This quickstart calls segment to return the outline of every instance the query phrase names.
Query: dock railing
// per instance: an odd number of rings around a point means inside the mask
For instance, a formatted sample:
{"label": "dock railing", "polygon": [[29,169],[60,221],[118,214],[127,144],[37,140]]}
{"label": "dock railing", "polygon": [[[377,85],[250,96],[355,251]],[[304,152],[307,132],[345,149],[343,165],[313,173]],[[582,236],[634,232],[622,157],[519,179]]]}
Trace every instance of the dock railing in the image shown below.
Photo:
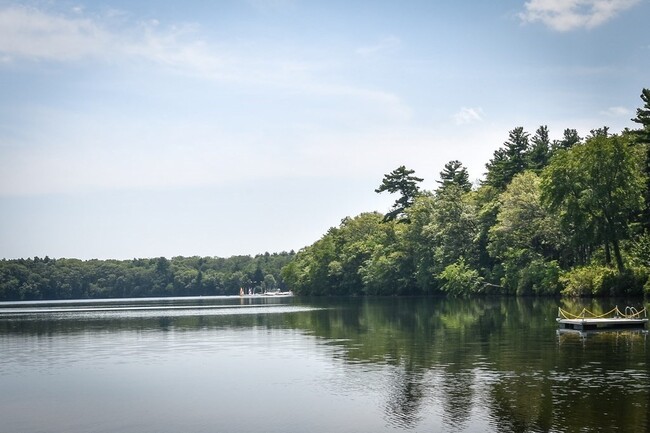
{"label": "dock railing", "polygon": [[641,319],[643,313],[643,318],[647,318],[647,309],[638,310],[633,307],[626,307],[622,313],[617,306],[613,309],[603,314],[596,314],[584,308],[580,313],[576,315],[566,311],[560,307],[558,307],[558,319],[574,320],[587,319],[612,318]]}

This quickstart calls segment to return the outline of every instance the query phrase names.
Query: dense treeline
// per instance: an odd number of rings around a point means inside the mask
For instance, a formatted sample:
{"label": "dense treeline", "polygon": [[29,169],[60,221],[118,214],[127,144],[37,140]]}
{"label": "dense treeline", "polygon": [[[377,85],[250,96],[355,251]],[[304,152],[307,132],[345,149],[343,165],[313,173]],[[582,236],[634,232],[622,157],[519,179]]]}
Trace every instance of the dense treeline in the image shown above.
{"label": "dense treeline", "polygon": [[254,290],[257,294],[263,291],[285,290],[285,286],[279,271],[292,260],[294,252],[277,254],[266,254],[254,256],[235,256],[228,258],[196,257],[184,257],[123,260],[90,260],[37,258],[0,261],[0,300],[37,300],[155,296],[228,295],[238,294],[241,288]]}
{"label": "dense treeline", "polygon": [[316,242],[300,251],[282,273],[289,288],[300,294],[327,295],[386,295],[498,293],[502,294],[595,296],[600,295],[636,295],[650,292],[650,89],[643,89],[641,97],[644,103],[633,120],[641,127],[612,135],[607,127],[595,129],[584,139],[573,129],[565,130],[561,139],[552,141],[547,126],[542,126],[532,135],[520,127],[515,128],[486,165],[485,179],[477,187],[470,184],[467,171],[459,160],[445,164],[436,191],[419,190],[421,179],[403,165],[386,175],[377,191],[399,194],[394,206],[386,215],[367,213],[345,219]]}

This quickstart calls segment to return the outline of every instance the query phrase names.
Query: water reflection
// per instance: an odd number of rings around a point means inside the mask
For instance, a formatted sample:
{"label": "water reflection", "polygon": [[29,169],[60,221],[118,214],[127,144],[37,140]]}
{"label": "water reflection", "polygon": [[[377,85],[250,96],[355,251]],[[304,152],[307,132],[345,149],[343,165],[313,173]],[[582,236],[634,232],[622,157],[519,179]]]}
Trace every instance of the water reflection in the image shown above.
{"label": "water reflection", "polygon": [[[383,428],[373,424],[373,407],[381,414],[384,430],[497,431],[642,431],[650,429],[650,372],[646,330],[585,333],[558,331],[555,321],[558,301],[546,299],[318,299],[291,298],[266,300],[224,299],[163,301],[164,308],[133,309],[143,303],[106,304],[81,306],[98,310],[48,314],[0,314],[0,344],[4,351],[0,366],[0,381],[23,365],[34,364],[43,369],[68,362],[136,359],[151,363],[165,357],[206,355],[205,360],[220,366],[228,353],[227,369],[239,378],[239,387],[254,389],[265,402],[278,399],[277,383],[263,375],[274,362],[274,374],[296,374],[282,384],[296,394],[296,406],[303,400],[337,412],[342,425],[363,425],[376,432]],[[329,431],[340,425],[327,414],[317,420],[321,428],[314,428],[315,420],[291,421],[294,428],[281,431]],[[279,431],[296,413],[279,411],[274,413]],[[591,311],[608,311],[612,306],[588,300]],[[585,301],[564,301],[563,309],[579,310]],[[275,424],[258,424],[258,429],[271,431]],[[295,372],[283,372],[283,367],[293,362]],[[128,342],[120,350],[114,343],[121,338]],[[337,407],[342,398],[351,406]],[[305,379],[314,375],[317,385]],[[212,391],[211,398],[223,398]],[[57,350],[47,351],[48,343]],[[321,391],[312,393],[314,385]]]}
{"label": "water reflection", "polygon": [[421,419],[422,401],[425,394],[424,389],[423,372],[410,366],[403,366],[403,368],[393,370],[389,380],[389,385],[387,389],[387,402],[385,411],[387,420],[390,424],[398,427],[411,428],[416,426]]}
{"label": "water reflection", "polygon": [[[494,431],[623,431],[649,427],[650,378],[646,340],[647,332],[604,332],[586,335],[558,335],[554,318],[557,304],[554,300],[510,299],[421,301],[399,299],[387,301],[371,300],[355,302],[341,309],[325,310],[310,318],[310,322],[296,324],[347,348],[343,355],[349,363],[382,363],[399,367],[391,376],[391,383],[387,390],[386,417],[390,423],[408,428],[421,425],[431,407],[426,404],[430,399],[441,415],[444,428],[458,431],[472,428],[474,413],[485,409],[489,414],[488,423]],[[607,311],[610,307],[591,301],[590,309]]]}

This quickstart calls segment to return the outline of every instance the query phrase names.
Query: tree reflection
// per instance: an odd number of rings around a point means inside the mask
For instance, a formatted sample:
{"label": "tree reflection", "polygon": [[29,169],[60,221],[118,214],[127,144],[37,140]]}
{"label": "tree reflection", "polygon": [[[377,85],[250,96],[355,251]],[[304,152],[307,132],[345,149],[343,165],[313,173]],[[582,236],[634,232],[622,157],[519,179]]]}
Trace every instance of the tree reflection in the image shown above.
{"label": "tree reflection", "polygon": [[458,369],[455,365],[444,372],[441,390],[442,394],[444,411],[443,416],[444,424],[450,426],[454,426],[459,430],[469,420],[472,408],[474,376],[471,370],[463,369]]}
{"label": "tree reflection", "polygon": [[[647,332],[610,332],[590,335],[558,334],[555,318],[559,301],[551,299],[495,298],[466,300],[421,298],[405,299],[292,299],[286,304],[315,308],[309,311],[282,314],[202,315],[171,317],[162,313],[157,317],[88,318],[75,320],[34,318],[30,320],[0,317],[0,339],[13,335],[49,335],[57,333],[83,333],[93,328],[108,332],[203,330],[230,328],[269,328],[292,329],[336,348],[327,351],[355,374],[357,366],[370,364],[384,373],[386,381],[378,390],[387,425],[404,429],[419,428],[434,417],[448,430],[459,431],[476,427],[473,420],[476,412],[486,413],[485,430],[512,432],[537,431],[641,431],[650,429],[650,371]],[[611,305],[594,300],[561,301],[563,309],[578,310],[584,306],[595,312],[610,310]]]}
{"label": "tree reflection", "polygon": [[412,366],[400,366],[400,368],[394,369],[391,374],[390,383],[387,390],[386,417],[389,424],[404,428],[411,428],[416,426],[421,418],[420,414],[424,393],[423,374]]}
{"label": "tree reflection", "polygon": [[[610,431],[631,429],[640,426],[650,427],[648,416],[650,392],[647,348],[636,334],[606,334],[568,342],[557,343],[555,318],[558,303],[550,299],[502,298],[465,300],[444,299],[430,300],[356,300],[342,307],[346,314],[337,308],[318,313],[319,320],[311,321],[308,327],[315,335],[331,339],[344,348],[343,355],[349,363],[370,362],[391,365],[390,386],[386,387],[386,417],[389,424],[412,428],[418,426],[433,409],[430,402],[441,403],[440,415],[446,430],[462,431],[471,419],[473,409],[481,409],[488,411],[491,429],[502,432],[602,430],[601,426],[608,426]],[[630,371],[613,382],[599,382],[598,377],[606,377],[609,371]],[[598,311],[609,308],[591,299],[589,308]],[[597,365],[608,366],[605,371]]]}

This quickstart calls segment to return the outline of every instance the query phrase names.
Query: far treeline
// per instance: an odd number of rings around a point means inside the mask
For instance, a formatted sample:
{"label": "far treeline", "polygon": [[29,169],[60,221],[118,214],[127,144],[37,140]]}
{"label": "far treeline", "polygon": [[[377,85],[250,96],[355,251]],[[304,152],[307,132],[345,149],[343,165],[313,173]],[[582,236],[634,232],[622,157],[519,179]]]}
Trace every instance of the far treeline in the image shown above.
{"label": "far treeline", "polygon": [[457,295],[480,294],[598,296],[638,295],[650,293],[650,90],[643,88],[641,98],[644,104],[632,119],[640,128],[614,134],[606,127],[595,129],[584,139],[573,129],[565,129],[562,139],[552,141],[547,126],[540,126],[533,135],[518,127],[509,132],[508,138],[486,165],[485,179],[475,186],[470,183],[467,170],[459,160],[444,165],[436,191],[424,191],[418,186],[423,179],[402,165],[385,176],[376,193],[397,193],[397,201],[388,214],[368,213],[345,219],[313,244],[301,250],[282,271],[283,279],[291,290],[300,295],[403,295],[446,294]]}
{"label": "far treeline", "polygon": [[90,260],[37,258],[0,261],[0,301],[70,299],[163,296],[202,296],[239,294],[240,287],[257,293],[287,289],[280,277],[280,270],[292,260],[294,252],[277,254],[265,254],[254,256],[235,256],[228,258],[196,257],[184,257],[123,260]]}

